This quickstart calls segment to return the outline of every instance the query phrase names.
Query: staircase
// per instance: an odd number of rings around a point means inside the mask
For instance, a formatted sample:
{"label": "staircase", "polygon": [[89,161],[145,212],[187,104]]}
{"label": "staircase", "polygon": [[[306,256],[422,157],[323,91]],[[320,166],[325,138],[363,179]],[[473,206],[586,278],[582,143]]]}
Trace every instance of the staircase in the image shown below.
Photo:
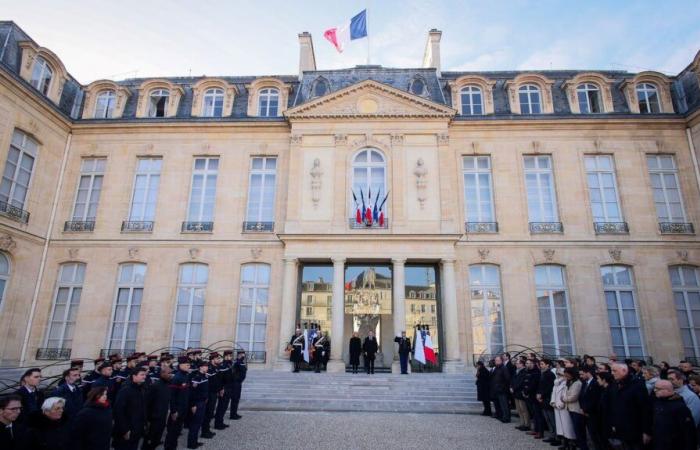
{"label": "staircase", "polygon": [[440,373],[403,375],[378,373],[374,375],[338,373],[323,373],[319,374],[307,372],[298,373],[249,370],[243,389],[240,410],[297,411],[359,411],[410,413],[449,413],[464,414],[480,411],[480,404],[476,399],[476,390],[473,374],[448,375]]}

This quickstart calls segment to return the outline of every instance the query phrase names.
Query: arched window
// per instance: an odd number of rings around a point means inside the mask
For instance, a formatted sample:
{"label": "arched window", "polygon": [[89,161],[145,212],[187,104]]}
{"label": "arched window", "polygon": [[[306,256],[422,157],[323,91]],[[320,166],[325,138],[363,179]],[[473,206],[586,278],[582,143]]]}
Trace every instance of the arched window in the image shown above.
{"label": "arched window", "polygon": [[654,84],[648,83],[639,83],[636,88],[639,108],[640,113],[645,114],[660,113],[660,108],[658,90]]}
{"label": "arched window", "polygon": [[94,117],[99,119],[106,118],[112,118],[116,102],[116,94],[113,90],[101,91],[97,96],[95,104],[95,112]]}
{"label": "arched window", "polygon": [[366,208],[368,207],[373,208],[376,202],[378,211],[382,207],[386,211],[386,205],[381,205],[382,201],[386,195],[386,162],[384,156],[379,150],[372,148],[367,148],[357,153],[352,161],[353,173],[352,188],[358,204],[351,197],[351,217],[355,218],[355,213],[359,206],[361,210],[363,201]]}
{"label": "arched window", "polygon": [[279,90],[275,88],[265,88],[260,90],[259,95],[259,102],[258,115],[262,117],[274,117],[278,116],[279,100]]}
{"label": "arched window", "polygon": [[685,265],[669,267],[669,271],[680,331],[684,349],[684,357],[688,358],[691,357],[696,358],[700,357],[700,274],[697,268],[692,266]]}
{"label": "arched window", "polygon": [[412,94],[422,96],[426,94],[426,84],[424,80],[422,78],[418,77],[413,80],[410,86],[409,90]]}
{"label": "arched window", "polygon": [[167,107],[169,99],[170,94],[167,89],[156,89],[150,92],[149,99],[149,104],[148,117],[165,117],[167,114]]}
{"label": "arched window", "polygon": [[483,98],[481,89],[476,86],[466,86],[461,89],[460,94],[462,115],[479,115],[483,114]]}
{"label": "arched window", "polygon": [[4,302],[5,296],[5,292],[6,286],[9,281],[10,271],[10,263],[8,257],[4,253],[0,253],[0,308]]}
{"label": "arched window", "polygon": [[200,347],[205,300],[205,293],[208,280],[208,268],[207,264],[189,263],[180,265],[180,270],[172,338],[172,346],[177,348]]}
{"label": "arched window", "polygon": [[203,110],[202,115],[205,117],[220,117],[223,115],[224,95],[223,89],[217,88],[210,88],[205,91],[202,104]]}
{"label": "arched window", "polygon": [[643,358],[645,353],[636,302],[636,298],[632,269],[626,266],[618,265],[601,266],[601,272],[611,334],[613,350],[619,357],[630,358]]}
{"label": "arched window", "polygon": [[45,346],[52,349],[71,349],[76,317],[80,301],[85,272],[85,264],[79,263],[69,263],[60,265],[57,288],[51,314],[46,337]]}
{"label": "arched window", "polygon": [[265,264],[246,264],[241,267],[241,278],[236,340],[237,344],[249,352],[264,352],[266,345],[266,330],[268,310],[268,301],[270,278],[270,266]]}
{"label": "arched window", "polygon": [[521,114],[541,114],[541,100],[540,89],[536,85],[528,84],[520,87],[518,91]]}
{"label": "arched window", "polygon": [[597,85],[590,83],[579,84],[577,88],[577,96],[579,105],[579,109],[582,114],[598,113],[602,112],[601,103],[600,90]]}
{"label": "arched window", "polygon": [[134,351],[136,347],[137,331],[146,273],[147,264],[137,263],[126,263],[120,265],[116,296],[108,342],[108,350],[125,352]]}
{"label": "arched window", "polygon": [[322,77],[318,77],[314,82],[312,90],[312,97],[320,97],[327,94],[329,91],[328,81]]}
{"label": "arched window", "polygon": [[41,57],[36,57],[30,82],[30,84],[45,95],[47,95],[50,87],[53,76],[53,70],[46,60]]}
{"label": "arched window", "polygon": [[571,327],[570,313],[564,268],[557,265],[540,265],[535,267],[535,273],[536,293],[538,305],[543,352],[555,356],[572,355],[574,351],[573,338]]}
{"label": "arched window", "polygon": [[470,300],[471,308],[472,337],[475,354],[493,354],[502,352],[505,344],[503,320],[501,287],[499,266],[486,264],[470,265],[469,272]]}

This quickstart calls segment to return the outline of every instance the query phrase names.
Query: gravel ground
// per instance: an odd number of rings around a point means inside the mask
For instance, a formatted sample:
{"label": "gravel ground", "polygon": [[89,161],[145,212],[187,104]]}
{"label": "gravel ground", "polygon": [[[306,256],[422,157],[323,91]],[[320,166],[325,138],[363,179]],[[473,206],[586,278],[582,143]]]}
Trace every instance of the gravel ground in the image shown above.
{"label": "gravel ground", "polygon": [[[519,450],[553,448],[513,428],[517,423],[503,424],[494,419],[477,415],[443,414],[383,413],[286,412],[242,411],[243,418],[238,421],[229,421],[230,427],[225,430],[219,430],[213,439],[200,441],[205,443],[202,450],[227,449],[263,449],[267,450],[320,449],[345,450],[374,449],[388,450],[401,449],[477,449],[481,450],[502,449]],[[186,448],[185,440],[181,438],[181,448]]]}

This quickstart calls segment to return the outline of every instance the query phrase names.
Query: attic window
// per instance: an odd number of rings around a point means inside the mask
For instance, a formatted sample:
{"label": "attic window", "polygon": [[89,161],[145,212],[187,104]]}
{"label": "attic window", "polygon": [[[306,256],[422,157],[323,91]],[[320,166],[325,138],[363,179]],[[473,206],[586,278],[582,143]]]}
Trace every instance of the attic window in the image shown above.
{"label": "attic window", "polygon": [[312,97],[319,97],[325,95],[329,92],[329,88],[328,83],[325,79],[321,78],[315,80],[312,90]]}
{"label": "attic window", "polygon": [[37,57],[33,68],[31,80],[30,82],[34,87],[45,95],[47,95],[53,76],[53,71],[47,62],[41,57]]}
{"label": "attic window", "polygon": [[157,89],[152,91],[149,97],[149,106],[148,117],[165,117],[167,113],[167,105],[169,98],[169,91],[165,89]]}
{"label": "attic window", "polygon": [[426,87],[425,83],[422,79],[418,78],[415,78],[411,84],[410,88],[410,92],[413,94],[421,96],[425,94],[425,91]]}

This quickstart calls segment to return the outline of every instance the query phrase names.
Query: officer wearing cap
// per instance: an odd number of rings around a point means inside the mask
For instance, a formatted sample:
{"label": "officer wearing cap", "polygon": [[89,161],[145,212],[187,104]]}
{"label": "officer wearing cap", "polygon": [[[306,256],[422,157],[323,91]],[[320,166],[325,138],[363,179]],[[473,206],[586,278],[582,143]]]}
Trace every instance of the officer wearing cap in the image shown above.
{"label": "officer wearing cap", "polygon": [[99,357],[93,361],[93,370],[88,373],[83,379],[82,388],[82,392],[85,399],[88,393],[93,386],[94,381],[101,376],[98,370],[99,366],[105,362],[105,358]]}
{"label": "officer wearing cap", "polygon": [[189,449],[197,449],[201,444],[198,440],[200,430],[204,420],[209,392],[209,381],[207,375],[209,365],[207,361],[200,360],[197,370],[192,374],[191,379],[189,398],[189,405],[192,415],[189,423],[187,445]]}
{"label": "officer wearing cap", "polygon": [[187,356],[179,356],[177,368],[173,375],[168,386],[170,390],[170,413],[168,419],[166,436],[164,446],[164,450],[173,450],[177,448],[177,442],[183,427],[184,419],[188,412],[189,402],[189,381],[190,361]]}
{"label": "officer wearing cap", "polygon": [[231,397],[231,402],[230,419],[235,420],[239,420],[242,416],[238,415],[238,407],[242,389],[242,384],[245,380],[247,374],[246,355],[244,350],[238,350],[236,359],[233,365],[232,370]]}
{"label": "officer wearing cap", "polygon": [[225,350],[223,353],[223,361],[218,370],[221,376],[221,381],[223,388],[223,395],[218,400],[215,413],[214,428],[221,431],[229,426],[224,423],[224,416],[228,408],[231,396],[232,382],[233,350]]}
{"label": "officer wearing cap", "polygon": [[214,417],[218,401],[222,398],[224,393],[223,382],[223,374],[219,370],[222,364],[222,360],[221,355],[217,352],[211,352],[209,355],[209,366],[207,376],[209,383],[209,390],[205,416],[202,428],[201,438],[211,438],[216,434],[211,431],[211,421]]}

